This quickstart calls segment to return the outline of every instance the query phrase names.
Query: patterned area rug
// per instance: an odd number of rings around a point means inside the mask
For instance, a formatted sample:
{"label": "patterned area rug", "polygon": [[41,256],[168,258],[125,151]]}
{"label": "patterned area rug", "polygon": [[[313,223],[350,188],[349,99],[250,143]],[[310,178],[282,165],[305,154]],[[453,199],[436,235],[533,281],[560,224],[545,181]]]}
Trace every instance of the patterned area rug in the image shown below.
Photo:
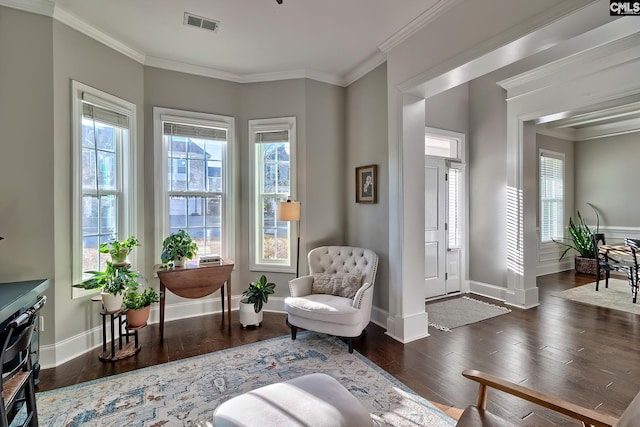
{"label": "patterned area rug", "polygon": [[491,304],[464,296],[464,297],[441,301],[429,302],[425,305],[429,321],[429,326],[440,330],[449,332],[453,329],[462,326],[474,323],[511,312],[508,308]]}
{"label": "patterned area rug", "polygon": [[456,422],[357,352],[349,354],[345,344],[337,338],[311,332],[302,332],[294,342],[287,336],[147,368],[102,379],[37,394],[37,401],[40,426],[185,426],[207,425],[202,421],[210,421],[217,406],[230,398],[258,387],[315,372],[325,373],[335,378],[357,398],[371,413],[373,426],[453,426]]}
{"label": "patterned area rug", "polygon": [[640,314],[640,299],[634,304],[632,300],[631,288],[628,281],[619,279],[609,278],[609,287],[605,289],[605,281],[601,280],[599,286],[599,291],[595,291],[595,282],[565,290],[566,291],[552,293],[552,295],[563,298],[587,304],[609,308],[637,314]]}

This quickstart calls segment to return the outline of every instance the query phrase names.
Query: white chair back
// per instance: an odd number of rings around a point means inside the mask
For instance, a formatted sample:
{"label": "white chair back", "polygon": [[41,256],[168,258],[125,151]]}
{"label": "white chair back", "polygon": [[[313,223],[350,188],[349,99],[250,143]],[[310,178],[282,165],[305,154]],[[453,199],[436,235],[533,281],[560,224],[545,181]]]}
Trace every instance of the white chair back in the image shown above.
{"label": "white chair back", "polygon": [[311,275],[318,273],[334,274],[357,273],[361,274],[362,278],[362,284],[369,283],[374,284],[377,269],[378,257],[372,250],[357,247],[337,246],[323,246],[311,250],[308,254],[308,264]]}

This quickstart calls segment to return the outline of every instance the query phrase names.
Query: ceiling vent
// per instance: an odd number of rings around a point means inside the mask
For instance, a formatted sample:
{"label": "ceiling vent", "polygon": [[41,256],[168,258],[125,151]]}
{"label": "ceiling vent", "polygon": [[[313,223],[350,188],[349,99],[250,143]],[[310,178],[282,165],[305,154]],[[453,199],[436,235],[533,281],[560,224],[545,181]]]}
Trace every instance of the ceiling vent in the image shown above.
{"label": "ceiling vent", "polygon": [[186,12],[184,12],[183,24],[216,32],[219,28],[220,22],[210,19],[199,16]]}

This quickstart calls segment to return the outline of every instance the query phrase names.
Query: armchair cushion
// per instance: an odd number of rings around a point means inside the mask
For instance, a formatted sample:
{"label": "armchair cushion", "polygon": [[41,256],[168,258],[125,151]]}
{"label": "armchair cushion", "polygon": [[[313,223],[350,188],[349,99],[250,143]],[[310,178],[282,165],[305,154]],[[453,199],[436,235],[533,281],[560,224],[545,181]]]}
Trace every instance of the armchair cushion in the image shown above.
{"label": "armchair cushion", "polygon": [[315,273],[312,288],[312,294],[328,294],[352,299],[356,294],[361,285],[361,276],[353,273],[337,274]]}
{"label": "armchair cushion", "polygon": [[311,320],[325,322],[350,325],[356,324],[361,321],[363,315],[362,311],[352,306],[353,301],[349,298],[339,297],[327,294],[313,294],[308,296],[299,298],[289,297],[285,299],[285,303],[287,311],[290,315],[296,316]]}

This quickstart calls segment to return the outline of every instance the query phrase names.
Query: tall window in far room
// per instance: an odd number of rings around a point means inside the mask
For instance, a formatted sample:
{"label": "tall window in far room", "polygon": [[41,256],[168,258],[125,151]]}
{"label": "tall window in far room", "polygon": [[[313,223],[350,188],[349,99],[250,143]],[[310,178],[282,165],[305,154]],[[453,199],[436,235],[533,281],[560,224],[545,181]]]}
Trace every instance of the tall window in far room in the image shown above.
{"label": "tall window in far room", "polygon": [[[99,244],[118,239],[124,239],[136,233],[134,212],[135,190],[135,129],[136,107],[131,103],[73,80],[72,84],[73,174],[73,212],[72,247],[73,253],[72,280],[74,284],[82,280],[83,272],[105,269],[108,255],[99,253]],[[73,289],[74,297],[83,296],[87,291]],[[135,253],[131,260],[135,263]]]}
{"label": "tall window in far room", "polygon": [[[156,138],[156,166],[156,182],[158,186],[156,213],[156,223],[158,224],[156,240],[161,243],[168,234],[175,233],[182,229],[188,232],[198,245],[198,255],[220,255],[227,258],[234,258],[234,229],[231,162],[234,136],[234,119],[230,117],[161,108],[154,108],[154,118]],[[160,260],[160,244],[158,247],[157,259]]]}
{"label": "tall window in far room", "polygon": [[295,200],[295,150],[296,120],[294,116],[286,118],[249,120],[249,144],[251,164],[252,183],[251,210],[252,214],[250,243],[251,251],[250,261],[252,270],[264,271],[295,272],[295,257],[292,233],[296,224],[277,220],[277,209],[278,203],[290,197]]}
{"label": "tall window in far room", "polygon": [[541,150],[539,166],[540,186],[540,242],[549,242],[553,239],[562,238],[564,227],[564,154],[545,150]]}

